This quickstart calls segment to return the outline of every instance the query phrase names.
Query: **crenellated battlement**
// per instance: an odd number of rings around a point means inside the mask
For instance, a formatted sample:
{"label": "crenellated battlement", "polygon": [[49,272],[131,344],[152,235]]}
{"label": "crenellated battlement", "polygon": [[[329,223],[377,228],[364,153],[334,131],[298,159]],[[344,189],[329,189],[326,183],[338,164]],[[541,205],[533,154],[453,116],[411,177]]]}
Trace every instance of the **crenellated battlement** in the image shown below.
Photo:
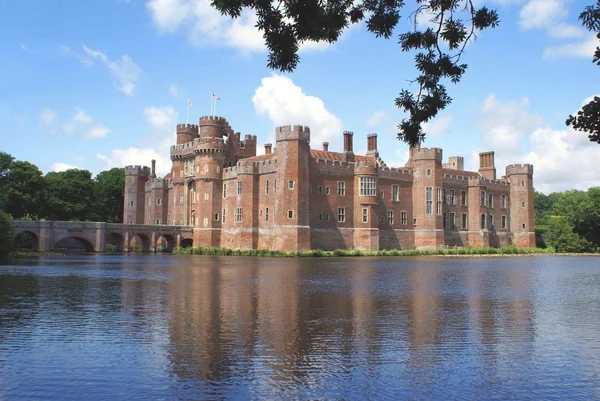
{"label": "crenellated battlement", "polygon": [[181,132],[186,132],[198,133],[199,126],[195,124],[177,124],[177,128],[176,129],[178,133]]}
{"label": "crenellated battlement", "polygon": [[490,189],[497,189],[501,190],[508,189],[509,185],[508,181],[502,180],[490,180],[482,176],[468,176],[468,182],[469,186],[479,186],[484,187]]}
{"label": "crenellated battlement", "polygon": [[378,171],[378,165],[376,162],[360,161],[355,164],[355,168],[354,173],[356,175],[377,175]]}
{"label": "crenellated battlement", "polygon": [[511,175],[522,174],[529,175],[533,175],[533,165],[529,164],[513,164],[506,166],[506,175],[510,177]]}
{"label": "crenellated battlement", "polygon": [[218,116],[203,116],[199,118],[200,126],[207,125],[211,125],[218,124],[220,125],[225,124],[229,125],[226,119],[226,118]]}
{"label": "crenellated battlement", "polygon": [[406,180],[413,181],[413,170],[405,168],[384,167],[379,169],[379,177],[381,178],[399,180]]}
{"label": "crenellated battlement", "polygon": [[310,143],[310,129],[308,126],[296,125],[292,126],[289,125],[285,126],[280,126],[275,128],[276,134],[276,142],[292,140],[304,140]]}
{"label": "crenellated battlement", "polygon": [[419,160],[434,160],[441,164],[442,160],[442,149],[438,148],[421,148],[415,150],[412,154],[412,160],[416,161]]}
{"label": "crenellated battlement", "polygon": [[355,164],[354,162],[350,162],[328,159],[317,158],[312,160],[316,163],[311,166],[316,168],[319,173],[334,174],[345,174],[352,175],[354,174]]}
{"label": "crenellated battlement", "polygon": [[136,166],[131,165],[125,167],[125,175],[128,176],[138,176],[149,177],[151,173],[151,169],[149,167],[145,166],[135,165]]}

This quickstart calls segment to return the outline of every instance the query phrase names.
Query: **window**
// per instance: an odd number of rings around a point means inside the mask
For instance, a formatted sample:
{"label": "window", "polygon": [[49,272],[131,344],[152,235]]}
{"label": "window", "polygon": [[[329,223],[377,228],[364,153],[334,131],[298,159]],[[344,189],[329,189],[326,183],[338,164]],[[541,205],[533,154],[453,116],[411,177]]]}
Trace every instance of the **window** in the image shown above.
{"label": "window", "polygon": [[493,195],[494,194],[490,193],[488,195],[488,207],[493,208]]}
{"label": "window", "polygon": [[209,194],[207,193],[205,193],[205,198],[204,196],[205,201],[209,200]]}
{"label": "window", "polygon": [[130,220],[129,223],[131,225],[135,224],[134,223],[133,220]]}
{"label": "window", "polygon": [[442,193],[441,188],[437,187],[436,190],[436,215],[438,215],[438,216],[442,214]]}
{"label": "window", "polygon": [[415,217],[413,220],[413,226],[417,226],[417,220]]}
{"label": "window", "polygon": [[501,227],[502,229],[506,229],[506,216],[504,215],[502,216],[501,217]]}
{"label": "window", "polygon": [[216,172],[219,173],[221,172],[221,167],[219,166],[216,167]]}
{"label": "window", "polygon": [[197,197],[195,192],[193,191],[195,190],[191,190],[190,194],[191,192],[192,203],[196,203],[196,197]]}
{"label": "window", "polygon": [[293,210],[288,210],[288,219],[293,219]]}
{"label": "window", "polygon": [[467,206],[467,192],[463,190],[462,192],[461,190],[461,206]]}
{"label": "window", "polygon": [[323,194],[323,186],[321,185],[319,186],[318,187],[318,194],[321,195]]}
{"label": "window", "polygon": [[156,221],[156,225],[160,225],[160,221],[158,218]]}
{"label": "window", "polygon": [[502,194],[500,200],[501,198],[501,208],[504,209],[506,208],[506,195]]}
{"label": "window", "polygon": [[180,218],[179,225],[183,225],[183,220],[181,219]]}
{"label": "window", "polygon": [[204,228],[207,228],[208,226],[208,218],[204,218],[203,220],[203,224]]}
{"label": "window", "polygon": [[176,220],[173,220],[173,225],[176,225]]}
{"label": "window", "polygon": [[345,222],[345,208],[338,208],[338,222],[342,223]]}
{"label": "window", "polygon": [[239,181],[237,183],[237,194],[240,195],[242,194],[242,183],[243,182]]}
{"label": "window", "polygon": [[242,220],[242,208],[235,208],[235,222],[241,222]]}
{"label": "window", "polygon": [[159,198],[156,199],[156,204],[159,205],[161,204],[161,199]]}
{"label": "window", "polygon": [[326,195],[330,195],[330,188],[328,185],[325,189],[326,191]]}
{"label": "window", "polygon": [[265,208],[265,221],[269,221],[269,208]]}
{"label": "window", "polygon": [[345,196],[345,182],[343,181],[338,181],[337,184],[337,190],[338,196]]}
{"label": "window", "polygon": [[525,181],[522,180],[521,182],[521,186],[524,187],[525,185]]}
{"label": "window", "polygon": [[380,198],[383,199],[384,197],[384,192],[382,189],[380,192]]}
{"label": "window", "polygon": [[182,195],[180,198],[180,204],[183,204],[184,198]]}
{"label": "window", "polygon": [[293,180],[289,180],[288,183],[288,188],[289,190],[293,190],[294,188],[294,182]]}
{"label": "window", "polygon": [[394,223],[394,211],[388,211],[387,214],[387,218],[388,224],[393,225]]}
{"label": "window", "polygon": [[450,213],[449,228],[454,229],[455,227],[455,213]]}
{"label": "window", "polygon": [[321,223],[323,220],[323,215],[324,214],[320,213],[318,215],[318,219]]}
{"label": "window", "polygon": [[427,176],[431,176],[431,169],[427,169],[426,172]]}
{"label": "window", "polygon": [[374,177],[360,177],[360,195],[363,196],[376,196],[377,194],[377,187],[376,178]]}
{"label": "window", "polygon": [[447,203],[447,193],[446,189],[442,189],[442,203],[445,204]]}
{"label": "window", "polygon": [[218,223],[219,219],[219,213],[214,213],[214,221],[217,221]]}
{"label": "window", "polygon": [[462,229],[466,229],[468,228],[467,221],[467,215],[468,214],[464,213],[462,215]]}
{"label": "window", "polygon": [[481,229],[485,229],[486,221],[486,214],[481,214],[480,223]]}
{"label": "window", "polygon": [[261,217],[263,216],[263,212],[261,209],[259,215]]}
{"label": "window", "polygon": [[432,187],[427,187],[426,190],[426,213],[427,215],[431,215],[432,213]]}
{"label": "window", "polygon": [[493,230],[494,228],[494,216],[492,215],[488,215],[488,228],[489,230]]}
{"label": "window", "polygon": [[269,194],[269,182],[270,181],[266,180],[265,185],[265,193],[268,194]]}
{"label": "window", "polygon": [[447,227],[446,212],[443,213],[443,219],[442,217],[443,223],[443,228],[446,229]]}
{"label": "window", "polygon": [[225,182],[223,185],[223,198],[225,199],[227,195],[227,185]]}
{"label": "window", "polygon": [[222,223],[225,223],[226,215],[226,209],[223,209],[222,212],[222,216],[221,214],[222,220],[221,219]]}
{"label": "window", "polygon": [[486,196],[486,195],[485,191],[481,191],[480,194],[480,206],[485,206]]}
{"label": "window", "polygon": [[[134,201],[130,201],[130,207],[133,207],[134,205]],[[147,198],[148,200],[148,197]]]}
{"label": "window", "polygon": [[277,181],[275,178],[274,183],[274,192],[277,193]]}
{"label": "window", "polygon": [[402,225],[406,225],[407,223],[407,213],[406,211],[402,211],[401,214],[401,223]]}
{"label": "window", "polygon": [[210,166],[206,165],[204,167],[204,172],[207,173],[209,172],[209,167]]}
{"label": "window", "polygon": [[362,221],[363,223],[367,223],[368,221],[368,208],[363,208],[362,211]]}
{"label": "window", "polygon": [[455,205],[455,190],[451,190],[453,189],[449,190],[449,198],[448,203],[451,205]]}
{"label": "window", "polygon": [[525,208],[525,202],[522,202],[522,208]]}
{"label": "window", "polygon": [[399,186],[395,184],[393,185],[392,186],[392,201],[394,202],[398,202],[399,200]]}
{"label": "window", "polygon": [[182,171],[184,170],[180,170],[180,177],[183,177],[184,172]]}
{"label": "window", "polygon": [[523,229],[527,228],[526,227],[525,223],[523,223],[522,226]]}
{"label": "window", "polygon": [[326,213],[325,215],[325,219],[327,222],[330,221],[330,217],[329,213]]}

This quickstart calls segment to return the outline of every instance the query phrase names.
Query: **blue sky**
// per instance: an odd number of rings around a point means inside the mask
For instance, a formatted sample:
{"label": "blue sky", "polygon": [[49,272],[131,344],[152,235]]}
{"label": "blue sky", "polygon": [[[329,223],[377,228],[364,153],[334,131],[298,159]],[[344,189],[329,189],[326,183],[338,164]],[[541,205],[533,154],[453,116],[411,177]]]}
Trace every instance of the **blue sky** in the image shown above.
{"label": "blue sky", "polygon": [[[0,0],[0,51],[3,56],[0,65],[0,150],[36,164],[45,172],[76,166],[96,172],[115,166],[147,164],[156,157],[160,173],[169,171],[168,146],[174,142],[175,123],[186,121],[187,100],[191,98],[190,123],[209,113],[211,90],[221,97],[216,113],[227,118],[236,132],[257,135],[260,146],[272,140],[275,125],[302,124],[312,127],[312,147],[320,149],[322,140],[330,141],[330,150],[341,150],[342,130],[353,130],[355,152],[365,152],[367,133],[378,132],[380,154],[388,165],[401,166],[406,162],[407,146],[395,139],[394,131],[403,114],[394,106],[393,99],[416,75],[411,54],[401,53],[395,35],[390,41],[375,38],[361,25],[352,26],[335,45],[307,44],[301,48],[301,63],[293,74],[282,74],[268,69],[265,49],[250,12],[237,22],[220,16],[203,0]],[[477,169],[477,151],[495,150],[499,177],[508,163],[534,163],[534,186],[543,192],[600,185],[600,173],[594,163],[600,156],[600,145],[589,143],[586,135],[568,129],[563,121],[590,97],[599,94],[600,70],[590,61],[598,39],[581,28],[576,17],[592,0],[477,0],[499,10],[501,27],[484,32],[468,47],[464,60],[470,66],[461,83],[448,86],[453,103],[429,124],[425,146],[443,148],[444,156],[465,155],[467,167]],[[409,1],[398,33],[408,26]]]}

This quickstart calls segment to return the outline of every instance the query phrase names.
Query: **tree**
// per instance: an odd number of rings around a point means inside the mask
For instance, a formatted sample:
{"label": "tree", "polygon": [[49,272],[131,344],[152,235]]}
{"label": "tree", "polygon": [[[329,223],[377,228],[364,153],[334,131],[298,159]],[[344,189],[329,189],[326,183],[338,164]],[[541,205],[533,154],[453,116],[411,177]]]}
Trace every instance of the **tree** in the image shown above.
{"label": "tree", "polygon": [[12,248],[12,239],[13,233],[12,220],[10,216],[4,212],[0,211],[0,258],[6,257]]}
{"label": "tree", "polygon": [[594,250],[594,246],[588,241],[577,233],[575,232],[574,227],[567,217],[561,216],[554,216],[549,219],[550,224],[548,235],[549,243],[557,252],[562,253],[566,252],[575,253],[590,251]]}
{"label": "tree", "polygon": [[3,210],[5,205],[7,189],[7,179],[9,171],[10,165],[14,159],[11,155],[4,152],[0,152],[0,210]]}
{"label": "tree", "polygon": [[552,213],[553,216],[563,216],[567,218],[576,233],[583,236],[587,236],[594,227],[599,224],[598,213],[588,193],[584,191],[576,190],[570,190],[564,192],[553,206]]}
{"label": "tree", "polygon": [[14,218],[18,219],[28,215],[37,217],[42,216],[44,181],[42,174],[38,167],[28,162],[22,161],[12,161],[6,179],[6,198],[4,210]]}
{"label": "tree", "polygon": [[[409,117],[402,120],[399,126],[398,138],[413,146],[426,137],[421,125],[433,118],[452,101],[441,81],[448,78],[453,84],[459,82],[468,65],[460,62],[466,46],[475,37],[478,31],[498,26],[499,20],[497,12],[486,7],[475,8],[472,0],[416,0],[416,7],[410,15],[414,22],[411,29],[399,35],[399,42],[402,52],[416,51],[415,64],[419,74],[413,82],[419,86],[416,91],[402,90],[395,102],[396,106],[409,113]],[[306,41],[317,41],[335,42],[349,25],[365,21],[367,29],[377,37],[389,39],[400,20],[400,13],[404,6],[404,0],[330,0],[326,2],[314,0],[281,0],[277,2],[257,0],[212,0],[211,4],[223,14],[236,18],[240,18],[243,8],[253,9],[258,19],[257,26],[263,33],[269,53],[268,67],[284,71],[294,71],[300,59],[298,55],[299,45]],[[417,17],[420,13],[429,16],[435,27],[422,29],[417,23]]]}
{"label": "tree", "polygon": [[46,190],[46,215],[49,219],[56,220],[74,220],[85,221],[93,211],[92,207],[94,196],[94,182],[91,177],[91,171],[80,169],[71,169],[61,172],[50,172],[44,178]]}
{"label": "tree", "polygon": [[[576,116],[570,115],[566,122],[566,126],[571,126],[576,130],[588,133],[588,137],[590,141],[600,143],[600,97],[596,96],[589,102],[585,105],[577,112]],[[597,0],[596,6],[587,6],[580,15],[579,19],[584,27],[591,32],[597,32],[596,36],[600,41],[600,0]],[[600,46],[596,48],[592,61],[600,67]]]}
{"label": "tree", "polygon": [[123,168],[113,168],[113,169],[101,172],[95,178],[95,210],[99,221],[111,222],[122,222],[124,198],[124,185],[125,177]]}

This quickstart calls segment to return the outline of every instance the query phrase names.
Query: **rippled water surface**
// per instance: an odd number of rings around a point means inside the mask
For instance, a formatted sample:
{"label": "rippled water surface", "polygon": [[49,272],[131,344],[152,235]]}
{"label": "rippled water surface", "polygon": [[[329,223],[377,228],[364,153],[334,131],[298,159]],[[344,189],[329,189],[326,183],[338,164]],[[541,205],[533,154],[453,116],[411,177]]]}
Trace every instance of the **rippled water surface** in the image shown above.
{"label": "rippled water surface", "polygon": [[509,258],[398,258],[286,259],[188,256],[88,256],[19,260],[16,265],[0,266],[0,400],[215,399],[412,399],[600,399],[600,258],[544,256]]}

